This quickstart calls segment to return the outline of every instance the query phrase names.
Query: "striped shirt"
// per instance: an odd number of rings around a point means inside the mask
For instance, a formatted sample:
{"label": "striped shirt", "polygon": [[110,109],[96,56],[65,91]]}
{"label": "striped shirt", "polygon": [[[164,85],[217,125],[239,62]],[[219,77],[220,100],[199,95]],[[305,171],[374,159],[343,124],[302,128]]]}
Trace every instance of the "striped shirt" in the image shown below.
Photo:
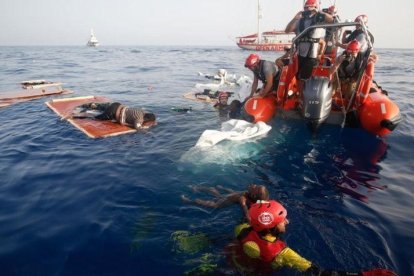
{"label": "striped shirt", "polygon": [[125,125],[136,128],[137,129],[141,127],[144,120],[144,116],[145,112],[143,109],[139,108],[131,108],[123,106],[121,112],[120,117],[118,122],[123,125]]}

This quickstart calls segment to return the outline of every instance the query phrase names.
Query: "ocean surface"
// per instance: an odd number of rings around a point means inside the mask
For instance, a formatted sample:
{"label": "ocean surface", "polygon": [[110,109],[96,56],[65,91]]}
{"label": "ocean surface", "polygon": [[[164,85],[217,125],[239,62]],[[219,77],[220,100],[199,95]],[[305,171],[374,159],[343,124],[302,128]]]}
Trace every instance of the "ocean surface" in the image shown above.
{"label": "ocean surface", "polygon": [[[57,97],[102,95],[130,106],[144,107],[157,115],[158,125],[146,131],[103,139],[91,139],[55,114],[44,104],[50,97],[16,104],[0,110],[0,275],[182,275],[191,271],[197,274],[204,268],[215,268],[214,274],[239,275],[226,250],[234,240],[233,227],[242,220],[242,211],[237,205],[215,210],[183,203],[180,197],[212,199],[211,195],[194,191],[194,187],[221,186],[235,190],[244,190],[249,183],[266,184],[272,198],[279,200],[287,207],[289,223],[284,239],[290,247],[322,268],[355,271],[372,268],[389,268],[401,275],[414,275],[414,148],[414,50],[376,49],[379,56],[375,78],[399,106],[404,120],[393,133],[381,140],[359,129],[342,129],[338,126],[323,126],[315,137],[301,120],[276,118],[271,123],[272,129],[266,137],[246,142],[224,142],[206,151],[193,147],[205,129],[219,129],[223,120],[211,105],[186,100],[181,95],[193,90],[195,83],[209,83],[197,73],[214,73],[221,67],[232,73],[251,75],[242,65],[249,52],[233,47],[142,47],[102,47],[95,49],[84,47],[0,47],[0,91],[19,91],[19,81],[31,79],[44,79],[63,82],[65,88],[73,90],[75,94]],[[194,110],[189,113],[173,112],[171,107],[190,107]],[[274,60],[280,53],[261,53],[263,59]],[[297,275],[294,271],[283,269],[278,275]]]}

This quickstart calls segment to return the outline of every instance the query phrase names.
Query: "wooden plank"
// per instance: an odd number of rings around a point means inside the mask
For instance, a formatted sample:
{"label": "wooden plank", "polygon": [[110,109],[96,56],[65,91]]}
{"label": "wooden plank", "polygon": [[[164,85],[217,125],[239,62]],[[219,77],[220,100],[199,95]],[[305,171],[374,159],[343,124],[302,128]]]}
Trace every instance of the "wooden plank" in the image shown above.
{"label": "wooden plank", "polygon": [[62,89],[61,87],[53,87],[53,89],[52,90],[50,86],[49,88],[33,89],[28,89],[16,92],[6,92],[0,93],[0,100],[12,100],[19,99],[36,98],[58,94],[60,94],[64,92],[69,90]]}
{"label": "wooden plank", "polygon": [[185,94],[184,93],[183,97],[190,100],[201,102],[214,104],[218,102],[218,100],[210,97],[206,95],[196,95],[196,93],[194,92],[190,92]]}
{"label": "wooden plank", "polygon": [[12,104],[33,100],[48,96],[52,96],[68,94],[73,93],[71,90],[67,90],[63,89],[63,90],[48,91],[45,93],[38,93],[38,90],[34,93],[28,93],[25,91],[34,91],[32,90],[25,90],[19,93],[13,92],[15,93],[0,94],[0,108],[2,107],[6,107]]}
{"label": "wooden plank", "polygon": [[83,104],[94,102],[111,102],[108,98],[97,96],[82,96],[84,97],[79,97],[60,99],[55,99],[44,103],[57,114],[61,117],[62,120],[67,119],[68,122],[91,138],[101,138],[136,132],[136,129],[133,129],[115,122],[103,120],[95,120],[87,118],[83,119],[77,118],[68,118],[76,107]]}

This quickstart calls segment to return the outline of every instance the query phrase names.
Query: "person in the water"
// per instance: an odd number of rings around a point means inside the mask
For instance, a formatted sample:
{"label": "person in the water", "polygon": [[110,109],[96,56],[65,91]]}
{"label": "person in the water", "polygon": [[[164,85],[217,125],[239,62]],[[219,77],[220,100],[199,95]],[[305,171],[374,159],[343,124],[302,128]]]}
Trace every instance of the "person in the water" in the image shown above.
{"label": "person in the water", "polygon": [[207,207],[214,208],[220,208],[228,206],[232,204],[239,203],[242,209],[247,220],[250,222],[249,207],[254,203],[259,200],[265,200],[269,199],[269,193],[267,188],[262,185],[250,184],[247,189],[247,191],[237,191],[219,186],[217,186],[228,193],[224,195],[219,192],[217,188],[211,187],[193,187],[194,192],[207,192],[211,194],[216,197],[216,200],[207,200],[197,199],[193,200],[183,195],[181,197],[183,202],[188,203],[196,204]]}
{"label": "person in the water", "polygon": [[368,271],[354,272],[337,271],[322,269],[300,255],[285,244],[279,237],[286,232],[286,227],[289,223],[287,216],[287,210],[278,202],[274,200],[265,201],[263,200],[252,204],[248,212],[250,216],[251,220],[250,224],[244,223],[236,226],[235,230],[236,236],[242,249],[239,256],[233,256],[232,260],[242,263],[250,265],[264,271],[270,272],[284,267],[288,267],[310,275],[362,275],[366,276],[371,275],[395,275],[395,273],[386,269],[376,269]]}
{"label": "person in the water", "polygon": [[[118,122],[119,124],[128,126],[137,129],[148,128],[156,124],[156,118],[154,114],[146,111],[140,108],[134,108],[128,107],[117,102],[109,102],[101,103],[93,102],[91,103],[84,104],[75,108],[73,114],[72,112],[71,117],[76,118],[92,118],[98,120],[112,120]],[[90,111],[95,111],[98,113],[90,113]]]}

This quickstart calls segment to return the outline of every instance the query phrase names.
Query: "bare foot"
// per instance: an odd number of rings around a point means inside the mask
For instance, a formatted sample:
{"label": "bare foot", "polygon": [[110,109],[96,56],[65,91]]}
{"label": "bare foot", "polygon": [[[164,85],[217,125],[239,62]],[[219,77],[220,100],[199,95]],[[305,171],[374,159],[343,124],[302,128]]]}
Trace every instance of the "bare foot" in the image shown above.
{"label": "bare foot", "polygon": [[181,200],[185,203],[191,203],[192,202],[189,198],[184,195],[181,195]]}

